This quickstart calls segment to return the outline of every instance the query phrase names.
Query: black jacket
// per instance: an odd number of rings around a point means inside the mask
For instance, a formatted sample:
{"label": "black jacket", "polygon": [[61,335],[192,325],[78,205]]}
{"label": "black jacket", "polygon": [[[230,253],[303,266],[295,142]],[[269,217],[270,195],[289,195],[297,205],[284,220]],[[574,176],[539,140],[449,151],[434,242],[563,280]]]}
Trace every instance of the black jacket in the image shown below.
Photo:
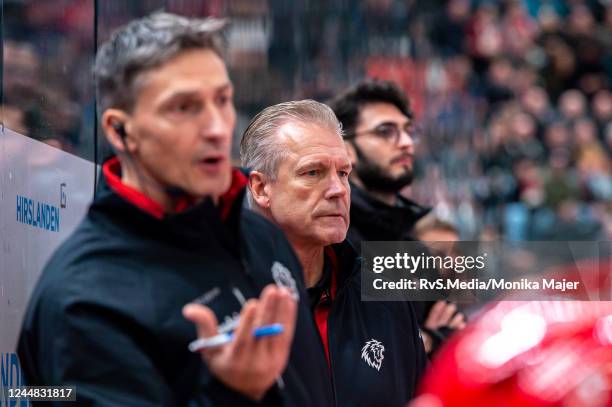
{"label": "black jacket", "polygon": [[[158,219],[132,205],[114,192],[103,180],[98,195],[80,226],[57,251],[45,268],[30,300],[18,345],[18,352],[28,385],[76,384],[78,405],[139,406],[212,405],[229,406],[254,404],[212,377],[198,354],[191,354],[186,347],[196,336],[195,325],[181,316],[182,306],[197,299],[213,309],[221,324],[239,313],[242,299],[258,296],[265,285],[275,282],[270,268],[277,262],[289,270],[302,299],[307,298],[299,262],[280,230],[259,216],[241,208],[241,199],[236,199],[226,220],[222,222],[217,207],[207,201],[183,212]],[[307,302],[300,300],[298,320],[289,363],[283,377],[284,387],[275,386],[264,398],[265,405],[308,406],[327,406],[334,402],[324,354]]]}
{"label": "black jacket", "polygon": [[[361,301],[361,259],[347,241],[332,246],[333,252],[326,252],[326,275],[323,280],[327,281],[322,293],[314,292],[318,299],[315,306],[315,316],[321,333],[326,335],[325,341],[329,350],[330,368],[338,406],[404,406],[414,396],[418,382],[426,363],[426,357],[412,304],[408,302],[385,302]],[[313,288],[308,292],[313,295]]]}
{"label": "black jacket", "polygon": [[[430,212],[430,208],[425,208],[398,194],[399,206],[391,206],[370,196],[367,192],[351,183],[351,207],[350,214],[351,222],[347,238],[353,246],[360,250],[362,241],[413,241],[412,231],[416,222]],[[435,302],[415,301],[413,304],[419,325],[423,324],[431,308]]]}
{"label": "black jacket", "polygon": [[399,206],[391,206],[370,196],[367,192],[351,183],[351,208],[350,213],[351,223],[347,238],[358,250],[362,241],[392,241],[415,240],[412,236],[412,230],[417,221],[429,213],[430,209],[425,208],[398,194]]}

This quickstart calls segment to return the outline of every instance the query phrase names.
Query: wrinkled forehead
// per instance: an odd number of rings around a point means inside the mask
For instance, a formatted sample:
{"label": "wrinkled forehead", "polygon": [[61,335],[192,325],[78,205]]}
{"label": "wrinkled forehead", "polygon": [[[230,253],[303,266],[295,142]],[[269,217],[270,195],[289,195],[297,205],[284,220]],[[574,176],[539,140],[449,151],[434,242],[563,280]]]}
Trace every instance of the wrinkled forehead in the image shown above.
{"label": "wrinkled forehead", "polygon": [[338,131],[322,124],[314,123],[303,123],[288,121],[280,126],[277,132],[277,141],[282,147],[291,152],[302,153],[311,149],[326,148],[334,149],[335,148],[343,148],[344,146],[342,137]]}
{"label": "wrinkled forehead", "polygon": [[311,123],[305,124],[288,122],[281,126],[277,134],[277,140],[279,147],[286,152],[286,160],[290,160],[293,165],[300,165],[308,161],[318,161],[324,164],[328,164],[344,165],[350,162],[343,139],[337,130],[329,128],[323,125]]}

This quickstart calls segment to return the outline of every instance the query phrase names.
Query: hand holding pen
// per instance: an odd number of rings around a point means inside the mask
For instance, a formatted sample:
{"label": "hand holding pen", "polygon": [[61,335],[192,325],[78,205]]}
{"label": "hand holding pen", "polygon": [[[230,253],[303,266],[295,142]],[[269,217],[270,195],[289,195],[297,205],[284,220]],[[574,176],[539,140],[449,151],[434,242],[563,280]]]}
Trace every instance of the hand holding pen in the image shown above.
{"label": "hand holding pen", "polygon": [[[190,343],[188,347],[191,352],[198,352],[202,350],[225,345],[226,344],[231,342],[235,337],[232,331],[227,333],[223,333],[210,337],[200,338]],[[276,335],[283,333],[284,329],[283,325],[278,323],[267,325],[253,329],[253,337],[256,339]]]}
{"label": "hand holding pen", "polygon": [[184,316],[196,324],[199,338],[206,339],[218,338],[213,341],[224,342],[211,347],[211,342],[199,342],[206,344],[200,352],[211,373],[226,385],[256,400],[260,400],[283,372],[287,364],[297,317],[297,303],[286,289],[269,284],[263,291],[259,299],[250,299],[243,307],[238,325],[233,333],[218,335],[218,324],[215,314],[209,308],[199,304],[187,304],[183,310]]}

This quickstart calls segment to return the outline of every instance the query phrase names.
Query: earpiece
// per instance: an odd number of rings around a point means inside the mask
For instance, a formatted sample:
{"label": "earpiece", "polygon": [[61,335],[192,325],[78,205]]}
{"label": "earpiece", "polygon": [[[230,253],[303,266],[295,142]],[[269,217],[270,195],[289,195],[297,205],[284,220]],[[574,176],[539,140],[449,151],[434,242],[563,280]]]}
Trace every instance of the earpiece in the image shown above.
{"label": "earpiece", "polygon": [[120,135],[122,139],[125,139],[127,136],[125,129],[125,128],[122,122],[113,122],[111,125],[116,132]]}

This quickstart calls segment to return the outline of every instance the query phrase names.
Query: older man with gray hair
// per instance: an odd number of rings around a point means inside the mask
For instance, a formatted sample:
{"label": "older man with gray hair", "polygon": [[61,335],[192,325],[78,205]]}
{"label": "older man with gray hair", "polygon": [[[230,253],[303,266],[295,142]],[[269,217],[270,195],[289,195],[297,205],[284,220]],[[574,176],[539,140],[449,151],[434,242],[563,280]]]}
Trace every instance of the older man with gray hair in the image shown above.
{"label": "older man with gray hair", "polygon": [[242,165],[249,168],[249,190],[253,209],[276,224],[283,230],[302,264],[311,307],[328,359],[337,406],[370,406],[375,405],[404,406],[413,396],[426,359],[412,305],[408,302],[361,302],[360,259],[354,249],[345,239],[349,225],[350,189],[348,178],[351,171],[351,163],[343,141],[341,127],[332,110],[326,105],[310,100],[283,103],[266,108],[255,117],[245,131],[241,144]]}

